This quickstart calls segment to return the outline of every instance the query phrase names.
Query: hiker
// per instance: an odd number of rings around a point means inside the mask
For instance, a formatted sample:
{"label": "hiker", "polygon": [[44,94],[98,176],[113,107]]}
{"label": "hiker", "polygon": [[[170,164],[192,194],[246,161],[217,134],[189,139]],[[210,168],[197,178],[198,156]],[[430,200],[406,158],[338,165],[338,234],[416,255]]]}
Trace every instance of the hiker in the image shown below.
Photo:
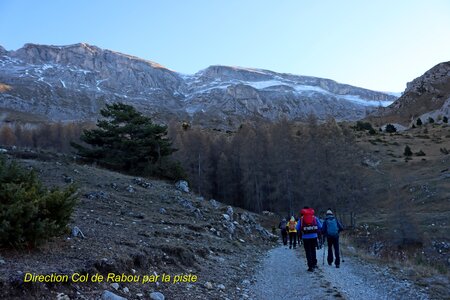
{"label": "hiker", "polygon": [[297,228],[296,230],[297,223],[293,215],[288,223],[289,241],[289,249],[293,248],[292,247],[292,243],[294,249],[296,248],[297,240]]}
{"label": "hiker", "polygon": [[302,234],[302,239],[304,247],[308,265],[307,272],[313,272],[314,268],[317,268],[317,261],[316,252],[318,233],[321,229],[322,225],[319,219],[314,216],[314,209],[305,206],[301,211],[301,221],[297,225],[297,230],[300,230]]}
{"label": "hiker", "polygon": [[331,209],[328,209],[326,213],[326,218],[324,222],[322,231],[324,235],[325,235],[327,239],[328,248],[327,263],[331,266],[333,262],[333,247],[334,251],[335,258],[334,262],[337,269],[340,265],[339,241],[339,234],[343,229],[342,224],[335,218]]}
{"label": "hiker", "polygon": [[287,223],[286,218],[283,218],[279,224],[279,230],[280,228],[283,244],[283,245],[287,246]]}
{"label": "hiker", "polygon": [[[297,230],[297,239],[299,247],[302,245],[302,238],[301,231],[299,230]],[[296,219],[297,223],[301,222],[300,221],[300,217]]]}

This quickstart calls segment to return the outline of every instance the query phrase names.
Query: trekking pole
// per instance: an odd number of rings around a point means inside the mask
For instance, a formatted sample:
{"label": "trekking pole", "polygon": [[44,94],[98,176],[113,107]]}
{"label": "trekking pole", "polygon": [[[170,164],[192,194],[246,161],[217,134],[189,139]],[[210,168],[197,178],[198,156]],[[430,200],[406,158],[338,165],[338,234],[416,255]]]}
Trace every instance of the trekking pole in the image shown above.
{"label": "trekking pole", "polygon": [[340,251],[340,255],[342,259],[340,260],[343,262],[344,262],[344,258],[343,253],[341,248],[339,249]]}
{"label": "trekking pole", "polygon": [[325,252],[325,240],[322,245],[323,257],[323,266],[324,266]]}

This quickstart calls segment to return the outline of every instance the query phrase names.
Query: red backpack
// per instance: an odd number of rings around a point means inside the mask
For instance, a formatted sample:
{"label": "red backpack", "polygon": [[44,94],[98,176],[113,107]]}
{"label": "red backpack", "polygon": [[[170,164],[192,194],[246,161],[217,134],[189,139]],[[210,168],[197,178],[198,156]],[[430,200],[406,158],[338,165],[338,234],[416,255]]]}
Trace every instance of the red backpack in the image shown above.
{"label": "red backpack", "polygon": [[301,224],[301,230],[302,234],[316,233],[318,232],[318,228],[316,219],[314,215],[314,209],[310,208],[306,209],[302,209],[301,211],[301,215],[303,215],[302,221]]}

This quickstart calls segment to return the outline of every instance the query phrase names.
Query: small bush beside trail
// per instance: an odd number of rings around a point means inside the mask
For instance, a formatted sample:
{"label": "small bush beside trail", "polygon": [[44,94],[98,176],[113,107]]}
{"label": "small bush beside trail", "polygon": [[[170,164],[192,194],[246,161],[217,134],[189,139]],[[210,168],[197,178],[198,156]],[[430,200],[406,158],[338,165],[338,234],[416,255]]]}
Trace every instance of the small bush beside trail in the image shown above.
{"label": "small bush beside trail", "polygon": [[0,247],[33,247],[40,244],[49,238],[63,233],[68,223],[76,203],[75,188],[73,185],[63,190],[56,188],[49,190],[43,186],[33,171],[26,171],[21,168],[14,162],[7,162],[5,158],[0,157]]}

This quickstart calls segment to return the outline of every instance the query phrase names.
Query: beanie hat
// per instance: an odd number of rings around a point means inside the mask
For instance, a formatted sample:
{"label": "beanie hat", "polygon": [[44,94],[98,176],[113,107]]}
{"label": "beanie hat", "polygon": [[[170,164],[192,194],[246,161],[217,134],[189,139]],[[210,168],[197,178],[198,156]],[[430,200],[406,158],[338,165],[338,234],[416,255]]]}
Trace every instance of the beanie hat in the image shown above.
{"label": "beanie hat", "polygon": [[293,215],[290,220],[291,221],[295,221],[295,219]]}
{"label": "beanie hat", "polygon": [[333,212],[331,210],[327,210],[326,214],[329,215],[333,215]]}

